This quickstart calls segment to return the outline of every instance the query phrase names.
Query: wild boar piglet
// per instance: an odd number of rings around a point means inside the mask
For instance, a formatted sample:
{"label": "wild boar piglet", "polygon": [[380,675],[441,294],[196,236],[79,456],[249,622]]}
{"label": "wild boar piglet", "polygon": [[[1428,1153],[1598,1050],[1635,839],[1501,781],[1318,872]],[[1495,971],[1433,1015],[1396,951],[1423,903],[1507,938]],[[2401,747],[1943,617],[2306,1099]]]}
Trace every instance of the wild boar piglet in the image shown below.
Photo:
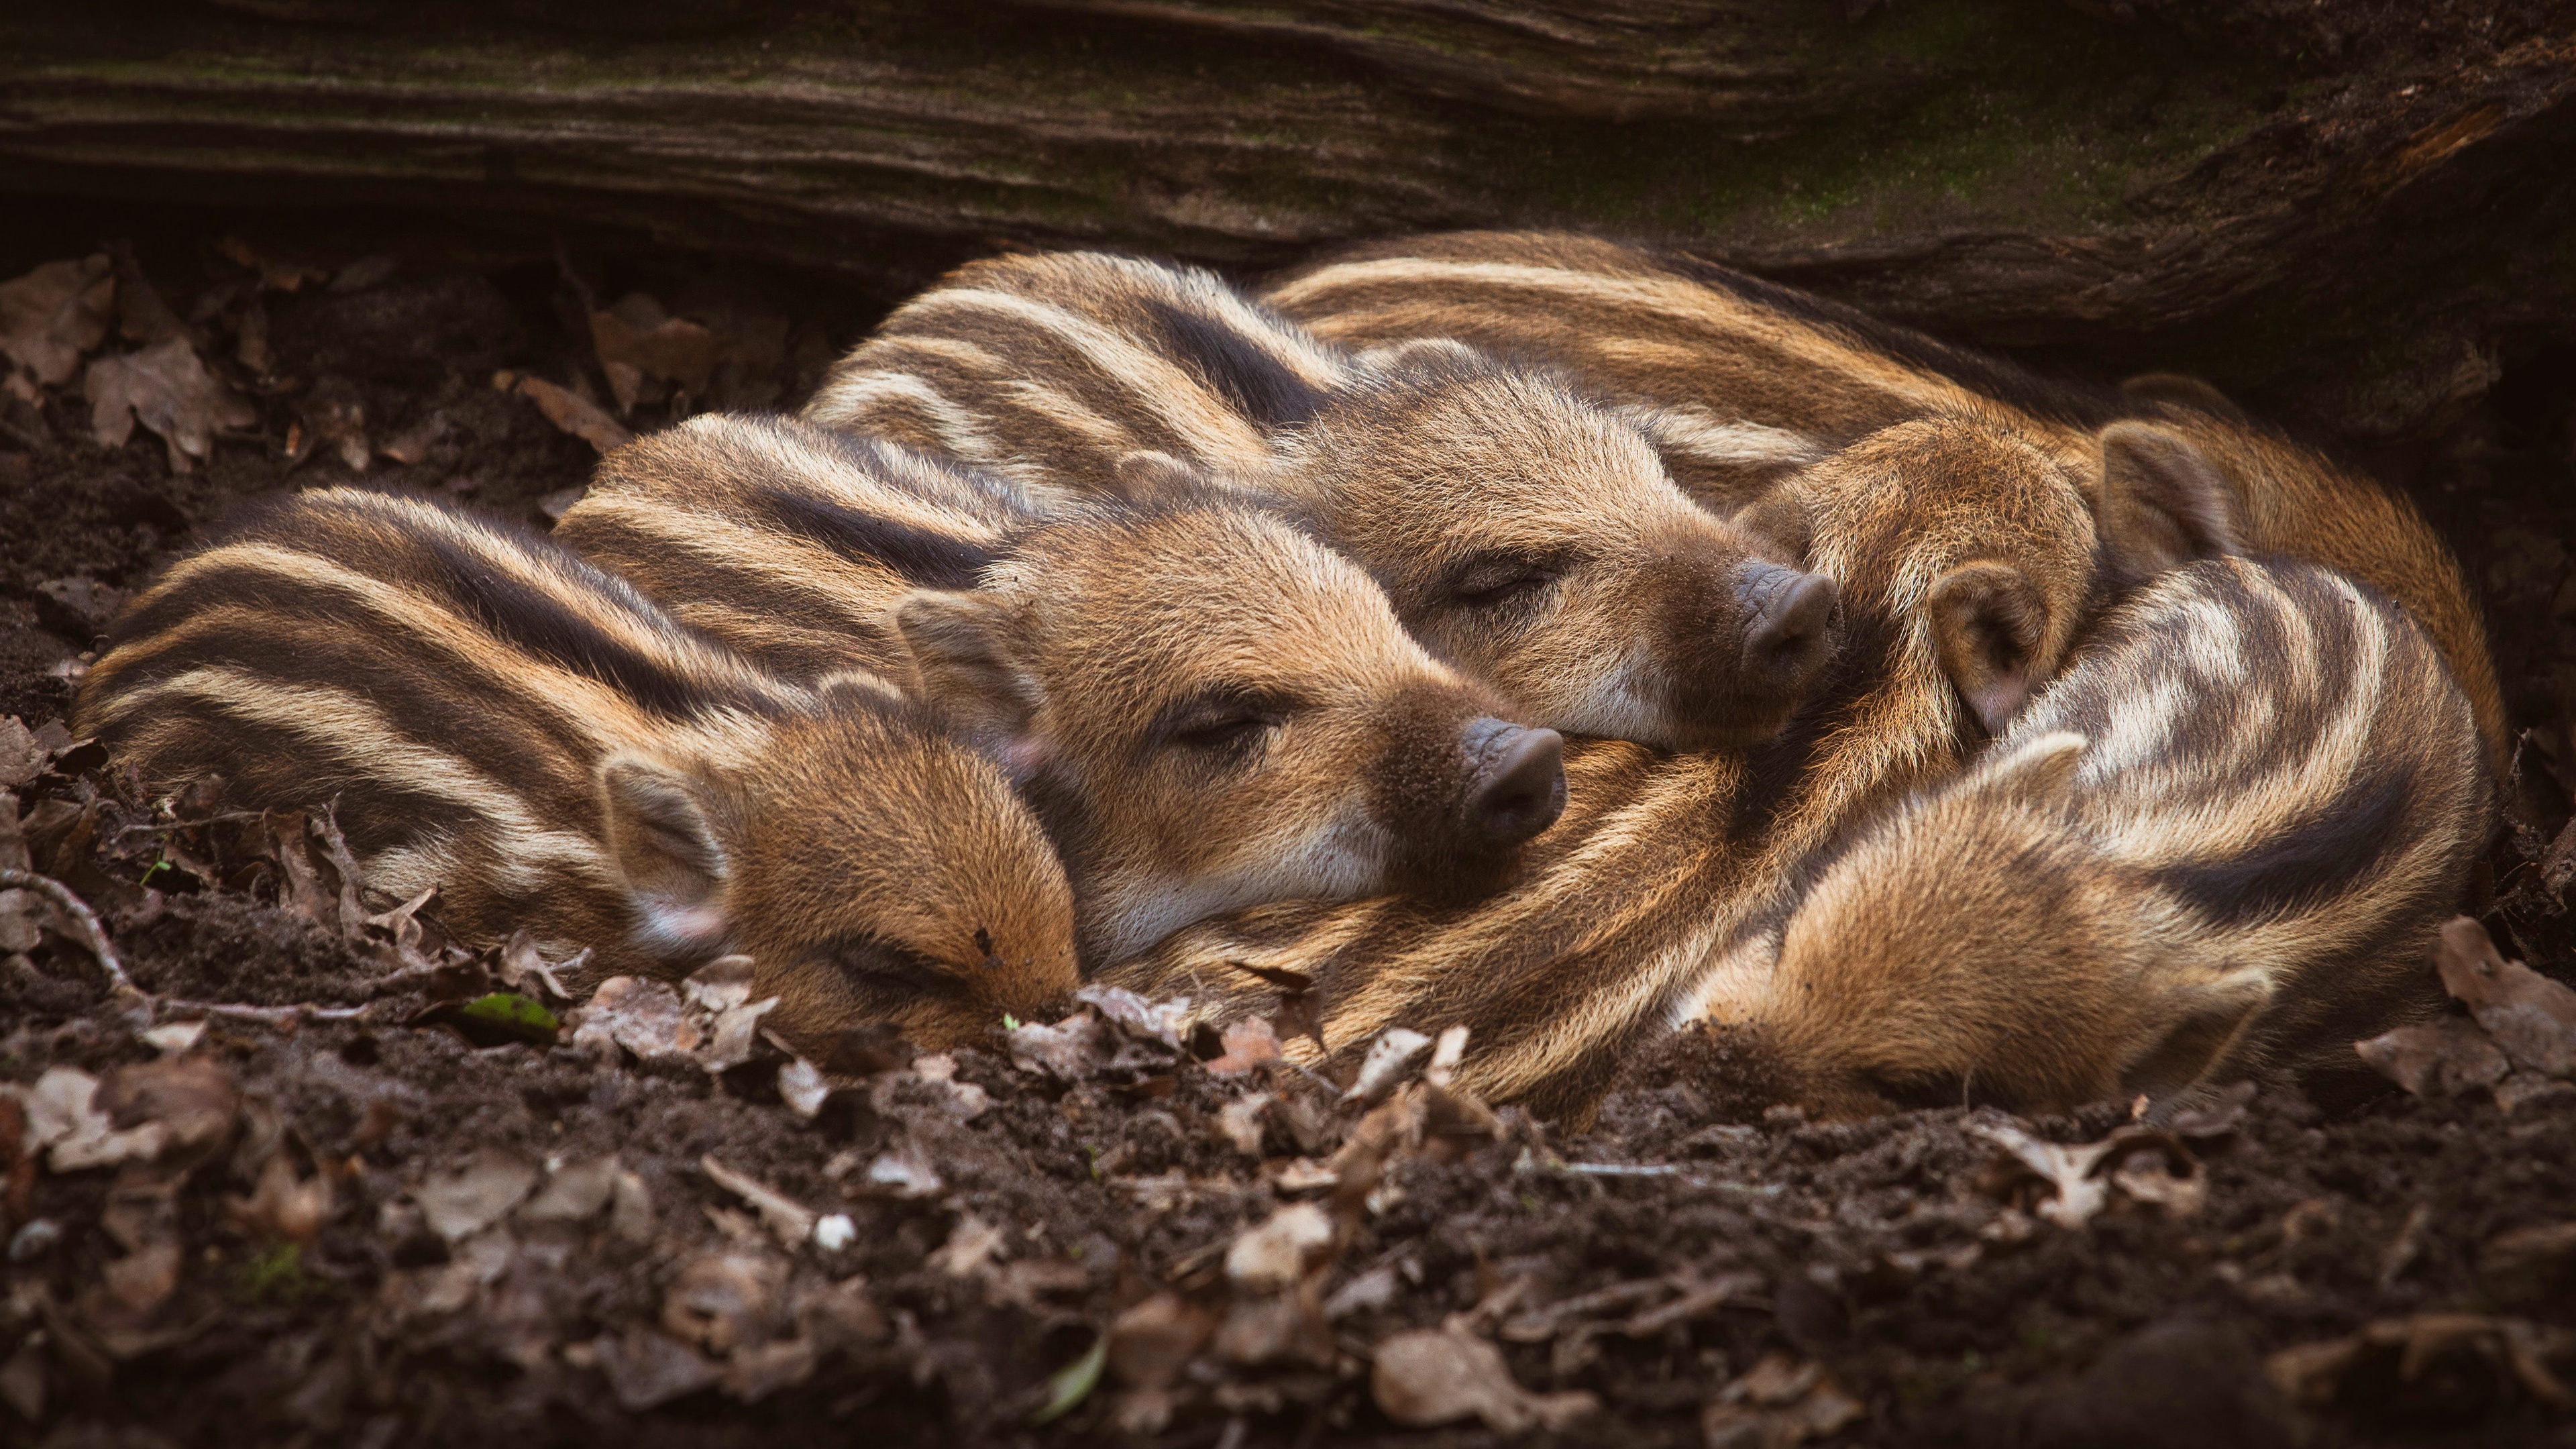
{"label": "wild boar piglet", "polygon": [[1037,808],[1075,883],[1086,961],[1105,965],[1210,912],[1283,899],[1483,890],[1509,873],[1521,844],[1552,823],[1564,800],[1558,734],[1513,723],[1502,700],[1433,659],[1395,620],[1383,591],[1361,570],[1264,506],[1224,487],[1166,478],[1142,501],[1105,494],[1032,511],[973,468],[789,420],[707,416],[617,451],[559,531],[590,558],[635,580],[666,607],[779,667],[812,675],[852,661],[884,671],[1010,774]]}
{"label": "wild boar piglet", "polygon": [[886,681],[859,671],[802,683],[764,674],[547,538],[414,498],[332,488],[264,505],[168,568],[111,628],[108,652],[85,678],[75,718],[154,788],[220,774],[232,800],[253,808],[334,809],[377,905],[438,887],[437,917],[464,941],[490,943],[525,927],[556,961],[590,947],[596,973],[682,974],[724,951],[753,956],[756,992],[783,998],[768,1023],[811,1052],[862,1022],[892,1023],[926,1046],[973,1040],[1007,1012],[1038,1013],[1077,985],[1072,894],[1040,825],[996,766],[937,730]]}
{"label": "wild boar piglet", "polygon": [[1195,487],[1203,474],[1277,503],[1362,564],[1388,591],[1403,622],[1445,659],[1497,689],[1527,722],[1678,749],[1746,745],[1775,734],[1814,683],[1833,650],[1836,585],[1793,565],[1763,539],[1691,505],[1637,424],[1597,405],[1568,376],[1448,342],[1355,353],[1322,343],[1208,272],[1087,252],[973,262],[900,309],[841,363],[805,412],[808,420],[951,455],[1009,477],[1033,510],[1050,511],[1077,497],[1150,493],[1169,468]]}
{"label": "wild boar piglet", "polygon": [[2493,809],[2471,707],[2423,631],[2377,591],[2312,565],[2227,558],[2170,573],[2116,613],[1989,754],[1958,779],[1920,793],[1824,854],[1779,936],[1776,968],[1744,1017],[1781,1061],[1791,1095],[1835,1115],[1974,1101],[2039,1112],[2143,1093],[2168,1110],[2198,1088],[2269,1070],[2354,1067],[2349,1043],[2440,1005],[2428,963],[2438,925],[2459,909]]}

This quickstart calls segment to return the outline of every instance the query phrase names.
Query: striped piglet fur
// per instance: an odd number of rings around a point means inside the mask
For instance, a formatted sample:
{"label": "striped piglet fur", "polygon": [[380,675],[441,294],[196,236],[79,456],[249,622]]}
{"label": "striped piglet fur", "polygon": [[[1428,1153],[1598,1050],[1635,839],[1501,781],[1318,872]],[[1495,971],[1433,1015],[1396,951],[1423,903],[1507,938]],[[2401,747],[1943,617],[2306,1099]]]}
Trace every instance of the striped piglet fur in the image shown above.
{"label": "striped piglet fur", "polygon": [[1075,886],[1085,962],[1106,965],[1206,916],[1286,898],[1348,899],[1397,889],[1436,896],[1473,895],[1510,876],[1522,845],[1556,818],[1564,799],[1558,735],[1506,722],[1499,700],[1428,655],[1398,624],[1381,589],[1347,560],[1238,494],[1168,485],[1141,502],[1105,496],[1031,515],[962,469],[790,420],[706,416],[614,452],[557,534],[597,563],[630,578],[665,607],[774,666],[809,673],[857,661],[895,674],[958,733],[1002,764],[1044,821]]}
{"label": "striped piglet fur", "polygon": [[2331,567],[2384,591],[2427,629],[2475,709],[2490,771],[2502,777],[2512,739],[2477,607],[2450,552],[2407,500],[2254,421],[2205,384],[2168,375],[2140,377],[2119,390],[2037,376],[2021,367],[1678,252],[1649,250],[1566,233],[1467,232],[1369,243],[1289,272],[1263,289],[1262,300],[1330,342],[1361,350],[1449,339],[1563,368],[1654,435],[1674,475],[1698,497],[1731,516],[1821,452],[1907,419],[1936,415],[1977,420],[2031,438],[2092,490],[2120,448],[2186,456],[2221,481],[2242,547]]}
{"label": "striped piglet fur", "polygon": [[1148,994],[1186,995],[1216,1016],[1272,1009],[1276,991],[1244,966],[1285,968],[1313,975],[1322,1016],[1322,1052],[1301,1040],[1291,1052],[1349,1061],[1388,1027],[1472,1029],[1460,1080],[1478,1092],[1574,1120],[1587,1115],[1623,1064],[1693,1013],[1715,966],[1750,958],[1734,948],[1773,921],[1803,862],[1854,819],[1954,774],[1987,739],[1983,710],[2001,707],[1998,688],[2046,682],[2108,601],[2094,587],[2097,538],[2088,504],[2067,473],[2028,441],[1974,422],[1935,418],[1887,428],[1806,467],[1792,484],[1797,513],[1814,535],[1815,565],[1841,584],[1848,641],[1818,695],[1779,738],[1751,751],[1664,755],[1621,741],[1578,741],[1567,752],[1568,806],[1559,825],[1532,844],[1522,875],[1496,897],[1462,906],[1399,899],[1283,905],[1212,920],[1180,933],[1109,977]]}
{"label": "striped piglet fur", "polygon": [[1206,272],[1090,252],[980,260],[900,308],[837,368],[805,411],[807,420],[958,458],[1009,479],[1033,512],[1090,496],[1147,494],[1178,473],[1186,489],[1208,476],[1290,514],[1369,570],[1403,621],[1433,652],[1495,688],[1532,724],[1674,748],[1743,747],[1776,733],[1817,680],[1832,650],[1833,582],[1786,565],[1779,548],[1692,505],[1638,427],[1590,402],[1560,375],[1438,341],[1357,355],[1321,342]]}
{"label": "striped piglet fur", "polygon": [[1784,929],[1747,949],[1777,964],[1713,977],[1706,1015],[1752,1028],[1798,1099],[1843,1115],[1975,1101],[2031,1112],[2144,1093],[2168,1110],[2201,1088],[2269,1070],[2358,1070],[2349,1043],[2440,1007],[2429,960],[2439,924],[2455,912],[2490,829],[2490,795],[2471,707],[2424,630],[2378,591],[2313,565],[2237,558],[2208,561],[2166,576],[2117,612],[2004,739],[1962,777],[1929,789],[1822,856]]}
{"label": "striped piglet fur", "polygon": [[220,774],[231,799],[255,808],[334,809],[378,905],[439,889],[434,914],[462,940],[488,943],[526,927],[554,960],[592,948],[594,973],[680,974],[727,950],[756,959],[755,991],[782,999],[766,1023],[818,1055],[848,1026],[885,1021],[929,1045],[975,1038],[1003,1011],[1038,1012],[1077,984],[1072,895],[1040,827],[998,768],[928,726],[885,680],[857,668],[794,683],[756,668],[550,540],[419,499],[334,488],[268,503],[172,566],[124,611],[82,687],[75,719],[155,788]]}

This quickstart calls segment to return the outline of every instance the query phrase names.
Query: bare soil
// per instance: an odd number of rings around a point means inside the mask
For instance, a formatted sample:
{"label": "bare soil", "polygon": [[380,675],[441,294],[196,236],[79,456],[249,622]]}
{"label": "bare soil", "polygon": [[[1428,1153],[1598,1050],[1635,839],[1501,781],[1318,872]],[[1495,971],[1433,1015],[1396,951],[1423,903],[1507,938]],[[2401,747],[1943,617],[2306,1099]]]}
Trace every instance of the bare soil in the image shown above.
{"label": "bare soil", "polygon": [[[1056,1071],[1002,1040],[944,1063],[864,1041],[829,1066],[866,1077],[809,1117],[782,1099],[775,1057],[712,1073],[694,1061],[496,1037],[458,1017],[456,979],[387,988],[388,930],[345,931],[296,887],[296,849],[219,817],[156,818],[78,749],[17,789],[31,860],[95,904],[136,985],[165,999],[341,1012],[218,1015],[197,1042],[164,1054],[69,936],[0,960],[0,1080],[25,1086],[64,1066],[108,1080],[99,1100],[121,1129],[213,1102],[211,1137],[118,1164],[56,1171],[1,1130],[0,1442],[81,1445],[780,1442],[1488,1443],[1516,1435],[1586,1444],[2506,1444],[2575,1442],[2576,1234],[2504,1236],[2576,1218],[2576,1091],[2421,1100],[2394,1091],[2329,1112],[2287,1089],[2115,1161],[2162,1174],[2072,1227],[1996,1140],[2016,1125],[1986,1109],[1823,1125],[1763,1104],[1717,1037],[1691,1037],[1639,1066],[1579,1133],[1412,1084],[1367,1113],[1286,1066],[1108,1021]],[[580,319],[634,289],[685,315],[772,337],[698,404],[787,407],[872,317],[867,300],[692,256],[606,251],[562,257],[545,237],[399,234],[360,221],[248,236],[253,253],[317,269],[296,291],[257,291],[275,361],[265,382],[239,362],[244,269],[216,246],[238,217],[98,212],[0,246],[0,278],[121,234],[200,350],[256,400],[259,418],[182,475],[150,432],[102,449],[76,387],[0,405],[0,716],[54,721],[107,610],[237,499],[352,477],[328,446],[294,458],[316,395],[357,398],[376,447],[445,420],[414,463],[374,456],[363,482],[443,492],[522,521],[586,476],[594,452],[493,379],[503,369],[609,395]],[[2556,842],[2576,769],[2576,569],[2570,559],[2576,356],[2528,354],[2462,420],[2372,455],[2453,537],[2483,591],[2525,745],[2514,821],[2495,851],[2498,941],[2558,977],[2576,967]],[[1492,1343],[1518,1388],[1441,1428],[1405,1427],[1391,1338],[1446,1325],[1444,1342]],[[2093,1144],[2128,1120],[2113,1105],[2018,1127],[2040,1143]],[[719,1182],[738,1172],[827,1222],[820,1237]],[[1240,1234],[1317,1220],[1326,1240]]]}

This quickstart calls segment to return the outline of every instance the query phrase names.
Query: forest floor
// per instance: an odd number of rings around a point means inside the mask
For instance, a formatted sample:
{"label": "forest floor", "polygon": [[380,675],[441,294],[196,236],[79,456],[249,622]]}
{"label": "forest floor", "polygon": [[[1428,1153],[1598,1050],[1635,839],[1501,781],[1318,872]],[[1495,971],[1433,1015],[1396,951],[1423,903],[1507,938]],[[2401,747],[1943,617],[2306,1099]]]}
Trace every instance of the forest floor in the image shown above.
{"label": "forest floor", "polygon": [[[855,1037],[831,1063],[839,1090],[741,1036],[741,991],[720,979],[578,1012],[511,953],[457,951],[416,920],[354,908],[327,823],[136,799],[60,724],[99,627],[155,567],[240,498],[336,481],[424,489],[537,524],[585,479],[599,441],[697,407],[792,407],[871,312],[793,277],[635,253],[575,259],[526,239],[83,212],[7,242],[0,281],[63,259],[32,297],[72,361],[0,398],[0,791],[0,866],[32,867],[86,899],[131,984],[118,991],[75,920],[0,894],[0,1442],[81,1445],[773,1442],[788,1433],[859,1442],[1343,1443],[2282,1445],[2576,1443],[2576,1090],[2526,1069],[2492,1086],[2389,1093],[2330,1113],[2283,1088],[2147,1133],[2118,1105],[2036,1122],[1965,1108],[1830,1125],[1742,1104],[1721,1039],[1693,1038],[1638,1066],[1580,1131],[1461,1098],[1433,1070],[1398,1073],[1356,1099],[1277,1058],[1273,1029],[1183,1039],[1146,1004],[1113,996],[945,1057]],[[2372,460],[2415,491],[2471,563],[2527,739],[2490,922],[2507,953],[2570,974],[2567,697],[2576,693],[2570,386],[2562,357],[2519,371],[2441,436]]]}

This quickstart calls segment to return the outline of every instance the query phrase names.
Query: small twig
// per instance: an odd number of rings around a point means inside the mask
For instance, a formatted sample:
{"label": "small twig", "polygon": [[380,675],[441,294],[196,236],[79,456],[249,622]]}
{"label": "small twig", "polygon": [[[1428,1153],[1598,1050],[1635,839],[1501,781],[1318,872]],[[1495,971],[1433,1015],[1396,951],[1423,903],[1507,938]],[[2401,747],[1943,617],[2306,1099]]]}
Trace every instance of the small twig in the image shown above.
{"label": "small twig", "polygon": [[1623,1176],[1646,1177],[1679,1175],[1683,1168],[1672,1164],[1649,1164],[1577,1163],[1569,1162],[1560,1165],[1560,1170],[1570,1173],[1594,1176]]}
{"label": "small twig", "polygon": [[299,1004],[277,1007],[263,1007],[244,1004],[208,1003],[163,1000],[159,1004],[164,1010],[201,1011],[211,1016],[278,1024],[310,1020],[319,1021],[358,1020],[369,1014],[370,1005],[330,1008]]}
{"label": "small twig", "polygon": [[89,949],[115,989],[120,993],[136,991],[94,911],[65,885],[50,877],[19,869],[0,869],[0,889],[24,889],[46,898],[72,923],[83,945]]}
{"label": "small twig", "polygon": [[2399,1232],[2382,1256],[2376,1280],[2379,1291],[2386,1292],[2411,1267],[2420,1252],[2423,1236],[2430,1223],[2432,1214],[2429,1203],[2418,1202],[2410,1211]]}
{"label": "small twig", "polygon": [[166,821],[149,821],[128,823],[119,828],[116,838],[141,833],[162,833],[195,828],[213,824],[263,819],[268,812],[256,811],[228,811],[197,818]]}
{"label": "small twig", "polygon": [[146,1021],[168,1012],[282,1025],[313,1021],[358,1020],[368,1015],[370,1005],[330,1008],[302,1004],[279,1007],[226,1003],[210,1003],[161,998],[136,986],[123,967],[95,913],[73,891],[53,878],[22,870],[0,868],[0,890],[19,889],[43,896],[71,921],[83,945],[89,949],[111,982],[114,995],[140,1003],[148,1013]]}

